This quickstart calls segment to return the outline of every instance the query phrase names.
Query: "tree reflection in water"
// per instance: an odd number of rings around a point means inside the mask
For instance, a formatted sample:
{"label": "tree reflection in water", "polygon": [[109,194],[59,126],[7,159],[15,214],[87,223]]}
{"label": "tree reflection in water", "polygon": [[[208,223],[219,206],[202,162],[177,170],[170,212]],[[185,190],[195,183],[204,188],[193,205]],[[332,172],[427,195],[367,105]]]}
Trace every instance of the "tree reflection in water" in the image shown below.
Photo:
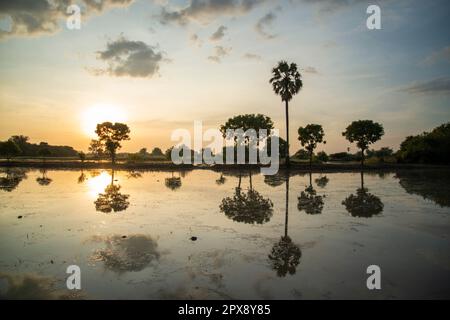
{"label": "tree reflection in water", "polygon": [[347,211],[354,217],[364,217],[368,218],[380,214],[383,210],[384,206],[380,198],[368,192],[368,188],[364,188],[364,174],[365,173],[361,172],[361,188],[356,189],[356,194],[352,194],[342,201],[342,203],[346,208]]}
{"label": "tree reflection in water", "polygon": [[21,168],[5,168],[7,169],[1,171],[4,176],[0,177],[0,189],[7,192],[10,192],[17,188],[21,181],[27,178],[26,170]]}
{"label": "tree reflection in water", "polygon": [[127,209],[130,203],[128,202],[129,195],[120,193],[121,185],[114,185],[114,170],[112,170],[111,179],[111,183],[105,188],[104,193],[100,193],[94,203],[97,211],[108,213],[113,212],[111,211],[118,212],[123,211]]}
{"label": "tree reflection in water", "polygon": [[220,177],[215,181],[217,185],[221,185],[225,184],[226,180],[226,179],[223,175],[223,173],[221,173]]}
{"label": "tree reflection in water", "polygon": [[315,181],[318,187],[323,188],[325,188],[329,181],[329,178],[326,176],[322,176],[320,177],[315,179]]}
{"label": "tree reflection in water", "polygon": [[432,201],[441,207],[450,207],[450,170],[424,170],[420,171],[400,171],[395,174],[395,178],[399,179],[399,182],[401,186],[407,193],[421,196],[423,199]]}
{"label": "tree reflection in water", "polygon": [[302,254],[299,246],[295,244],[292,240],[288,235],[288,222],[289,200],[289,177],[287,172],[287,176],[285,180],[286,187],[285,218],[285,233],[277,243],[275,243],[268,257],[272,269],[276,271],[277,275],[280,277],[284,277],[288,274],[292,275],[296,273],[296,268],[300,262],[300,259]]}
{"label": "tree reflection in water", "polygon": [[174,173],[172,170],[172,176],[168,178],[165,179],[165,186],[173,191],[178,189],[180,188],[182,184],[181,181],[181,177],[176,177],[175,178]]}
{"label": "tree reflection in water", "polygon": [[37,178],[36,179],[36,180],[40,186],[45,186],[49,185],[52,181],[52,179],[47,177],[47,170],[45,169],[40,169],[40,171],[42,174],[42,176]]}
{"label": "tree reflection in water", "polygon": [[316,191],[312,185],[312,175],[310,171],[309,176],[309,186],[306,187],[304,191],[303,190],[298,198],[298,202],[297,207],[299,211],[304,211],[308,214],[321,214],[324,206],[324,202],[323,200],[324,196],[318,195]]}
{"label": "tree reflection in water", "polygon": [[247,192],[242,192],[241,187],[241,174],[239,174],[239,178],[238,187],[235,188],[235,194],[231,197],[225,197],[219,207],[221,212],[225,213],[226,216],[234,221],[252,224],[254,223],[261,224],[268,222],[272,216],[273,212],[273,203],[269,198],[265,198],[257,191],[253,189],[252,182],[252,176],[249,172],[250,186]]}

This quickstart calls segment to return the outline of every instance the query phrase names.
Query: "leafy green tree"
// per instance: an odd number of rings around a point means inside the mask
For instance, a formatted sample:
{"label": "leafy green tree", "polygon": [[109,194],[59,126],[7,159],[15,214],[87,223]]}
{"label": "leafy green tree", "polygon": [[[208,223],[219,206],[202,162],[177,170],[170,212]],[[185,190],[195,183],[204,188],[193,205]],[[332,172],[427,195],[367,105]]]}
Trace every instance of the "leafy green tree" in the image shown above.
{"label": "leafy green tree", "polygon": [[298,93],[303,86],[303,83],[301,79],[301,75],[298,70],[297,65],[294,63],[289,64],[285,61],[280,61],[277,66],[272,69],[272,77],[269,81],[272,85],[275,93],[280,96],[282,101],[285,102],[286,124],[286,139],[288,147],[286,150],[286,165],[289,166],[290,165],[289,158],[289,117],[288,104],[294,95]]}
{"label": "leafy green tree", "polygon": [[21,153],[21,150],[17,144],[11,139],[4,142],[0,142],[0,155],[5,156],[9,162],[12,157],[17,155]]}
{"label": "leafy green tree", "polygon": [[361,166],[365,165],[364,164],[364,152],[368,149],[369,145],[381,139],[384,134],[384,130],[382,125],[378,123],[371,120],[358,120],[351,123],[342,134],[350,143],[356,142],[359,149],[361,149]]}
{"label": "leafy green tree", "polygon": [[105,147],[111,158],[112,164],[114,164],[116,159],[117,150],[121,148],[121,142],[125,140],[129,140],[130,129],[127,125],[122,123],[118,123],[104,122],[105,123],[97,124],[96,133],[99,137],[99,141],[103,143]]}
{"label": "leafy green tree", "polygon": [[299,127],[298,132],[298,139],[303,147],[308,151],[309,155],[309,161],[310,167],[312,164],[312,159],[314,150],[317,146],[317,144],[322,143],[327,143],[323,139],[325,134],[321,125],[317,124],[309,124],[304,127]]}

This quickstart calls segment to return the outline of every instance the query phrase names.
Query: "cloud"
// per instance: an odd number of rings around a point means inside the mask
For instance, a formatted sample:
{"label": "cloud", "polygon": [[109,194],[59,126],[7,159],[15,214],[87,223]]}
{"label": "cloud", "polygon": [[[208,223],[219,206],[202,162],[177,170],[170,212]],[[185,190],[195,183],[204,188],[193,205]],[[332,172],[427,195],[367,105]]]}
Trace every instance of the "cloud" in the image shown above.
{"label": "cloud", "polygon": [[450,94],[450,77],[439,77],[441,78],[436,78],[428,81],[422,82],[417,83],[405,88],[400,90],[415,94]]}
{"label": "cloud", "polygon": [[122,36],[114,41],[108,42],[105,51],[97,51],[97,58],[107,63],[109,66],[105,69],[99,69],[95,70],[95,74],[108,74],[114,76],[147,77],[151,77],[158,72],[160,63],[163,61],[163,52],[157,52],[155,47],[150,46],[141,41],[131,41]]}
{"label": "cloud", "polygon": [[260,60],[263,58],[260,55],[251,53],[245,53],[243,56],[243,58],[250,60]]}
{"label": "cloud", "polygon": [[200,47],[201,47],[203,43],[202,41],[197,34],[192,34],[190,37],[190,42],[194,45]]}
{"label": "cloud", "polygon": [[267,0],[191,0],[187,6],[183,8],[171,9],[166,6],[162,8],[160,13],[157,17],[162,24],[166,24],[175,23],[183,26],[188,24],[193,21],[198,23],[207,24],[219,17],[224,16],[234,17],[242,15],[248,12],[261,3],[265,2]]}
{"label": "cloud", "polygon": [[218,41],[222,39],[224,37],[225,33],[224,33],[226,29],[228,28],[222,25],[211,35],[210,40],[213,41]]}
{"label": "cloud", "polygon": [[[355,4],[362,3],[362,1],[360,0],[298,0],[295,2],[300,2],[308,4],[313,4],[317,6],[318,6],[319,12],[324,13],[331,13],[352,5]],[[379,3],[382,0],[378,0]]]}
{"label": "cloud", "polygon": [[276,15],[272,12],[270,12],[258,20],[257,24],[255,26],[255,30],[262,36],[267,39],[272,39],[276,37],[276,35],[269,33],[265,30],[267,27],[271,27],[273,22],[276,18]]}
{"label": "cloud", "polygon": [[214,62],[220,63],[223,57],[228,56],[232,49],[231,47],[227,48],[226,48],[222,46],[215,46],[215,54],[211,56],[208,57],[208,59]]}
{"label": "cloud", "polygon": [[[72,2],[68,0],[22,0],[18,1],[0,1],[0,19],[6,19],[8,26],[8,30],[4,29],[0,30],[0,38],[16,36],[33,36],[47,34],[52,34],[61,30],[61,23],[68,15],[66,12],[67,8]],[[133,0],[79,0],[83,21],[94,14],[98,14],[113,7],[125,7],[132,3]]]}
{"label": "cloud", "polygon": [[425,63],[430,65],[433,64],[434,64],[440,61],[450,62],[450,46],[448,46],[440,50],[436,51],[431,54],[425,59]]}
{"label": "cloud", "polygon": [[305,73],[318,74],[318,72],[316,68],[311,66],[308,66],[303,69],[303,70]]}

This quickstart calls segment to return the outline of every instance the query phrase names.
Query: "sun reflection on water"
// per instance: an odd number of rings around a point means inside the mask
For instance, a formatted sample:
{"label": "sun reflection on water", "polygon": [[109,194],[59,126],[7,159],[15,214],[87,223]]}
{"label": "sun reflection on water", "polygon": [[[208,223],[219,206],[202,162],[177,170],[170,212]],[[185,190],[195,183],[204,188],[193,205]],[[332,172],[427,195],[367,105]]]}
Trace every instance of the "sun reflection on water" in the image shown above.
{"label": "sun reflection on water", "polygon": [[111,183],[111,175],[106,171],[102,171],[100,174],[87,180],[88,191],[89,195],[93,198],[97,198],[100,193],[104,192],[105,188]]}

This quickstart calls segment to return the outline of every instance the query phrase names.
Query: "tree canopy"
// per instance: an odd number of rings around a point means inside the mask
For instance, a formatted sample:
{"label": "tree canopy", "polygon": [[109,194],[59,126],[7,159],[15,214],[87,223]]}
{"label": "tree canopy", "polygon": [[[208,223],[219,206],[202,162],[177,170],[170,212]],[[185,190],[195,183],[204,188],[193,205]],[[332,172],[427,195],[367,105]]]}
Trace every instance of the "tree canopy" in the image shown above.
{"label": "tree canopy", "polygon": [[303,147],[309,152],[309,156],[310,164],[311,165],[313,153],[315,149],[319,143],[327,143],[323,139],[325,135],[322,126],[318,124],[309,124],[304,127],[299,127],[298,132],[298,139]]}
{"label": "tree canopy", "polygon": [[115,161],[116,156],[117,150],[121,148],[121,142],[125,140],[129,140],[130,129],[127,125],[122,123],[117,123],[106,122],[99,124],[97,124],[96,133],[99,137],[99,141],[105,146],[105,148],[109,153],[111,157],[113,164]]}
{"label": "tree canopy", "polygon": [[277,66],[272,69],[272,77],[269,81],[272,85],[274,92],[281,97],[282,101],[290,101],[294,95],[298,93],[303,86],[303,83],[297,65],[294,63],[289,64],[285,61],[280,61]]}

